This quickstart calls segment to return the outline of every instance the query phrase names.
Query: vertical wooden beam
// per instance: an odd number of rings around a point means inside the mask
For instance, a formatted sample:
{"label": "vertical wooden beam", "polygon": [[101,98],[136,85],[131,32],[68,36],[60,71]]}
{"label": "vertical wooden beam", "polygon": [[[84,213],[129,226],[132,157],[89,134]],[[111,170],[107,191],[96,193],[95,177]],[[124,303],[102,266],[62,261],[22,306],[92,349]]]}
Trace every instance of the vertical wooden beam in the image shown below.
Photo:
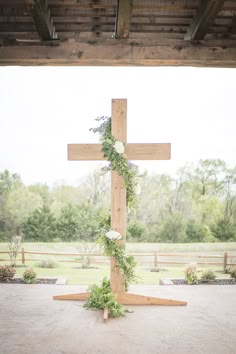
{"label": "vertical wooden beam", "polygon": [[[113,170],[111,180],[112,195],[111,206],[111,224],[112,230],[118,231],[122,236],[122,240],[118,242],[121,246],[125,247],[126,237],[126,189],[123,182],[123,178],[115,171]],[[112,99],[112,133],[115,138],[120,141],[126,144],[127,136],[127,99]],[[121,294],[125,292],[125,279],[118,266],[116,261],[113,257],[111,260],[111,277],[110,277],[112,292],[115,294]]]}
{"label": "vertical wooden beam", "polygon": [[232,19],[232,23],[230,27],[231,27],[231,34],[236,34],[236,15],[234,15]]}
{"label": "vertical wooden beam", "polygon": [[117,0],[116,22],[115,37],[118,38],[128,38],[129,36],[130,26],[130,22],[132,10],[133,1],[131,0]]}
{"label": "vertical wooden beam", "polygon": [[198,11],[196,15],[185,36],[185,40],[199,40],[203,39],[206,34],[209,27],[211,21],[214,19],[221,8],[223,6],[224,0],[202,0]]}
{"label": "vertical wooden beam", "polygon": [[224,272],[226,272],[228,263],[228,254],[226,251],[224,254]]}
{"label": "vertical wooden beam", "polygon": [[25,262],[25,255],[24,248],[22,248],[22,253],[21,251],[22,259],[22,263],[24,266]]}
{"label": "vertical wooden beam", "polygon": [[31,15],[37,31],[39,36],[42,40],[54,40],[58,38],[56,32],[55,27],[52,20],[49,8],[48,7],[47,0],[24,0]]}

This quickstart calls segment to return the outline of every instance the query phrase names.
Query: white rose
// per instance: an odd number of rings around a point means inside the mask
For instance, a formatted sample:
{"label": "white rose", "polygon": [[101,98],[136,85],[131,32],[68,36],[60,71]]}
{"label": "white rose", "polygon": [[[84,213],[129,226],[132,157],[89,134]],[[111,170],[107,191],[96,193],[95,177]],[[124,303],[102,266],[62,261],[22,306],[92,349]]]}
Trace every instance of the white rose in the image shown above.
{"label": "white rose", "polygon": [[117,153],[121,154],[124,153],[124,144],[121,142],[117,140],[114,145],[114,149],[115,149]]}
{"label": "white rose", "polygon": [[135,194],[138,195],[141,193],[141,187],[138,183],[135,187]]}
{"label": "white rose", "polygon": [[109,231],[106,233],[106,237],[112,240],[120,240],[122,238],[119,232],[111,230],[112,231]]}

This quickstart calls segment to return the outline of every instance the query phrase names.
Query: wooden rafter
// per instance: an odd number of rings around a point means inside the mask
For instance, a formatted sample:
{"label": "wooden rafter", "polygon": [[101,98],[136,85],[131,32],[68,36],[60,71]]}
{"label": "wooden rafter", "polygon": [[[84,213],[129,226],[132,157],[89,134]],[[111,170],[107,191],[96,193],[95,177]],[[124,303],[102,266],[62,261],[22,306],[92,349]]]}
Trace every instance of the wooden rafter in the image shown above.
{"label": "wooden rafter", "polygon": [[235,16],[234,15],[232,19],[231,32],[232,34],[236,34],[236,15]]}
{"label": "wooden rafter", "polygon": [[206,34],[209,27],[210,22],[213,20],[223,5],[224,1],[225,0],[202,0],[200,5],[199,10],[196,15],[185,36],[185,40],[202,40]]}
{"label": "wooden rafter", "polygon": [[117,0],[117,7],[116,22],[115,37],[118,38],[128,38],[129,36],[130,26],[130,22],[132,10],[132,5],[133,1],[131,0]]}
{"label": "wooden rafter", "polygon": [[25,0],[25,2],[30,13],[32,17],[37,31],[39,36],[42,40],[53,40],[57,39],[57,35],[56,32],[55,27],[52,20],[49,8],[48,7],[47,0]]}

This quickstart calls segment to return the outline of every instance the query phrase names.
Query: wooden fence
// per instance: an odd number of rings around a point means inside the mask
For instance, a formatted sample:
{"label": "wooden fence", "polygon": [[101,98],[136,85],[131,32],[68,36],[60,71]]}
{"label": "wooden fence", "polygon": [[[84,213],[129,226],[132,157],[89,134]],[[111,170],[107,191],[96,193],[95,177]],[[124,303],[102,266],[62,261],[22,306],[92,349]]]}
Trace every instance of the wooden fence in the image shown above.
{"label": "wooden fence", "polygon": [[[183,253],[160,253],[156,251],[152,252],[142,253],[128,253],[128,255],[132,255],[138,260],[141,265],[146,264],[156,269],[160,267],[160,265],[185,265],[191,262],[195,262],[197,265],[208,266],[222,266],[224,271],[228,265],[236,264],[236,255],[229,255],[228,252],[224,252],[224,254],[220,255],[205,254]],[[83,257],[90,257],[90,264],[93,263],[94,264],[101,263],[105,264],[109,262],[109,258],[99,253],[67,253],[49,252],[27,251],[23,248],[18,253],[16,262],[24,265],[28,262],[33,261],[41,261],[46,257],[54,256],[74,258],[72,259],[60,259],[59,262],[82,262]],[[10,255],[10,251],[0,251],[0,254],[6,254]],[[43,258],[34,258],[35,255],[43,256]],[[9,261],[10,258],[6,259],[1,259],[0,257],[0,261]],[[170,260],[174,258],[176,260]],[[204,261],[205,258],[208,261]]]}

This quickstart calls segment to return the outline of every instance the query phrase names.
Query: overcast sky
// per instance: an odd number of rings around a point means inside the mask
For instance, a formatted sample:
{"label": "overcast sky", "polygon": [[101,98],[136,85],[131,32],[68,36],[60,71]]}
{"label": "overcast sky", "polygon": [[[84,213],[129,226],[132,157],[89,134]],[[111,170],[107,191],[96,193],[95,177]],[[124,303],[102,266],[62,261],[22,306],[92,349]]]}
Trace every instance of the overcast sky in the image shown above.
{"label": "overcast sky", "polygon": [[0,171],[7,169],[11,172],[19,173],[25,184],[44,183],[51,185],[56,182],[74,183],[102,164],[97,162],[67,162],[67,143],[89,143],[98,142],[98,137],[88,130],[96,125],[95,118],[104,115],[111,116],[111,98],[128,98],[128,142],[172,142],[172,161],[158,161],[137,163],[143,168],[147,169],[148,173],[167,173],[174,174],[177,169],[186,163],[208,158],[222,158],[231,166],[235,166],[236,144],[236,69],[191,68],[103,67],[0,67]]}

